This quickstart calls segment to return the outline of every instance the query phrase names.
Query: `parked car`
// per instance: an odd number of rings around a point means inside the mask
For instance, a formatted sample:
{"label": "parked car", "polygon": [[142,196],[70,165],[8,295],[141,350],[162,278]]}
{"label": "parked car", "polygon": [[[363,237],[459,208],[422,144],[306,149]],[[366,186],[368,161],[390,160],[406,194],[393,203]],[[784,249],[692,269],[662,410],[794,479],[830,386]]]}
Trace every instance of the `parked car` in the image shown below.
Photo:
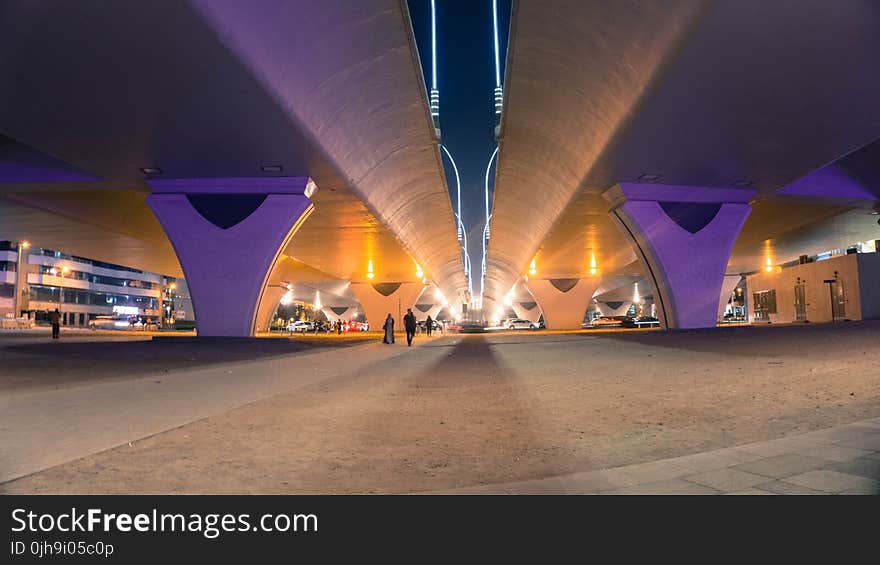
{"label": "parked car", "polygon": [[596,328],[597,327],[618,327],[622,326],[624,321],[629,317],[626,316],[600,316],[595,318],[587,325],[582,325],[582,327]]}
{"label": "parked car", "polygon": [[510,330],[528,329],[533,330],[538,329],[538,323],[523,319],[510,319],[505,322],[505,327]]}
{"label": "parked car", "polygon": [[134,324],[132,323],[138,320],[128,316],[100,315],[89,321],[88,326],[90,330],[106,329],[109,330],[126,330],[133,329]]}
{"label": "parked car", "polygon": [[291,323],[286,327],[287,331],[292,333],[297,332],[305,333],[313,328],[312,323],[307,321],[296,321]]}
{"label": "parked car", "polygon": [[460,326],[458,331],[461,333],[484,333],[486,329],[484,324],[479,322],[470,321],[468,322],[463,322]]}
{"label": "parked car", "polygon": [[155,320],[150,319],[145,317],[136,317],[134,318],[130,318],[130,325],[129,329],[147,331],[158,331],[160,328],[159,323]]}
{"label": "parked car", "polygon": [[623,321],[622,326],[630,328],[653,327],[660,327],[660,323],[657,318],[644,316],[642,317],[630,317]]}

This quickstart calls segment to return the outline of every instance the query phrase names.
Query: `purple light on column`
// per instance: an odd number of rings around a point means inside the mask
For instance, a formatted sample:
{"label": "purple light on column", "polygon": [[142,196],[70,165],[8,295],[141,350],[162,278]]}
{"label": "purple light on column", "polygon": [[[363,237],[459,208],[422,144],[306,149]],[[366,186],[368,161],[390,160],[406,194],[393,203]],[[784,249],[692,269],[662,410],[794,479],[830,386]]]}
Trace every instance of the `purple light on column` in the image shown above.
{"label": "purple light on column", "polygon": [[[698,328],[715,326],[720,293],[731,251],[751,208],[746,202],[755,194],[755,190],[737,190],[679,186],[650,185],[656,190],[645,190],[643,186],[621,184],[608,191],[604,196],[618,206],[611,212],[626,234],[633,240],[661,301],[660,312],[667,328]],[[700,230],[693,233],[671,218],[657,200],[697,204],[720,203],[717,213]]]}
{"label": "purple light on column", "polygon": [[262,190],[265,200],[245,218],[225,230],[204,217],[192,204],[188,196],[192,194],[234,195],[239,194],[259,194],[258,179],[168,179],[147,181],[155,192],[147,197],[147,202],[162,225],[173,245],[187,281],[194,307],[199,336],[226,336],[245,337],[253,334],[258,307],[269,275],[275,263],[299,226],[310,213],[312,206],[307,194],[310,179],[296,178],[267,178]]}

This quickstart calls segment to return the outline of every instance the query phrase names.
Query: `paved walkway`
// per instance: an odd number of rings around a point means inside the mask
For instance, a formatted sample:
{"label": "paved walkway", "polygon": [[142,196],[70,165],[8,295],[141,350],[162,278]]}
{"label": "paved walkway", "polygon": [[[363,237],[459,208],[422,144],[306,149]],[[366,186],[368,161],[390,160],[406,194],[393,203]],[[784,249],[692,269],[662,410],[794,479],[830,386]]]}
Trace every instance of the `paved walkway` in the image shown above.
{"label": "paved walkway", "polygon": [[611,494],[702,495],[725,494],[749,495],[798,494],[880,494],[880,417],[794,436],[674,458],[615,468],[584,472],[536,480],[470,487],[434,493],[467,494]]}

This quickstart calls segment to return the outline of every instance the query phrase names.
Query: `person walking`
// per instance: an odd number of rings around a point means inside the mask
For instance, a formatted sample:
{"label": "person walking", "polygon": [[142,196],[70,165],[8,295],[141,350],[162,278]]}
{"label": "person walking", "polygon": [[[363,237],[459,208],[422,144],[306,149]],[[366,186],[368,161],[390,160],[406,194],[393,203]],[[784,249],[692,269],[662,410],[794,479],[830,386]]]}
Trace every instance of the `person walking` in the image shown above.
{"label": "person walking", "polygon": [[342,333],[342,325],[343,323],[341,319],[337,321],[337,335],[341,335]]}
{"label": "person walking", "polygon": [[427,317],[426,324],[426,332],[428,337],[432,336],[433,325],[434,323],[430,315]]}
{"label": "person walking", "polygon": [[407,309],[407,313],[404,317],[404,323],[405,327],[408,346],[411,346],[412,340],[415,334],[416,328],[416,320],[414,315],[411,309]]}
{"label": "person walking", "polygon": [[52,328],[52,339],[58,339],[60,332],[60,327],[61,315],[59,309],[56,308],[49,316],[49,320]]}
{"label": "person walking", "polygon": [[393,344],[395,342],[394,337],[394,320],[391,314],[392,313],[388,313],[383,327],[384,329],[384,334],[383,343],[389,344]]}

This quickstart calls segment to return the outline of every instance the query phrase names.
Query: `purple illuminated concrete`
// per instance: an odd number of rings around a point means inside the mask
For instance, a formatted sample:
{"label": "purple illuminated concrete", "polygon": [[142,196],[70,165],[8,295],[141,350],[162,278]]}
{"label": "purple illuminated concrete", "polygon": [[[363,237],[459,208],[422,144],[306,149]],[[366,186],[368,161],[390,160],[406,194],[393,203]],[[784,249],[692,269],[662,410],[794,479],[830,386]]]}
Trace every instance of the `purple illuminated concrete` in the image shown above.
{"label": "purple illuminated concrete", "polygon": [[85,173],[74,167],[55,158],[44,154],[0,135],[0,182],[30,183],[34,182],[62,182],[95,181],[96,177]]}
{"label": "purple illuminated concrete", "polygon": [[[657,313],[667,328],[691,328],[714,327],[717,321],[719,301],[726,269],[734,243],[751,209],[747,202],[755,191],[655,185],[649,193],[640,184],[631,190],[632,185],[620,184],[606,192],[605,197],[613,203],[612,215],[635,245],[657,292],[658,304]],[[722,203],[714,218],[698,232],[691,233],[683,228],[666,214],[657,200],[644,199],[655,195],[659,201],[669,201],[672,196],[677,202],[710,203]],[[736,197],[736,203],[725,200]]]}
{"label": "purple illuminated concrete", "polygon": [[837,165],[832,164],[807,175],[778,190],[777,195],[807,196],[811,197],[864,200],[874,200],[878,198],[858,181]]}
{"label": "purple illuminated concrete", "polygon": [[214,194],[235,194],[250,184],[249,179],[194,179],[189,183],[175,179],[149,182],[156,192],[147,197],[147,202],[166,232],[176,252],[190,290],[199,336],[246,337],[254,334],[257,313],[269,275],[281,252],[313,208],[305,192],[308,179],[286,179],[284,183],[270,178],[276,186],[267,186],[265,201],[249,216],[239,223],[227,229],[218,228],[195,210],[187,198],[188,189],[204,194],[209,183],[214,183]]}
{"label": "purple illuminated concrete", "polygon": [[298,194],[310,196],[315,189],[314,183],[307,177],[232,177],[234,178],[152,179],[147,181],[154,194]]}

